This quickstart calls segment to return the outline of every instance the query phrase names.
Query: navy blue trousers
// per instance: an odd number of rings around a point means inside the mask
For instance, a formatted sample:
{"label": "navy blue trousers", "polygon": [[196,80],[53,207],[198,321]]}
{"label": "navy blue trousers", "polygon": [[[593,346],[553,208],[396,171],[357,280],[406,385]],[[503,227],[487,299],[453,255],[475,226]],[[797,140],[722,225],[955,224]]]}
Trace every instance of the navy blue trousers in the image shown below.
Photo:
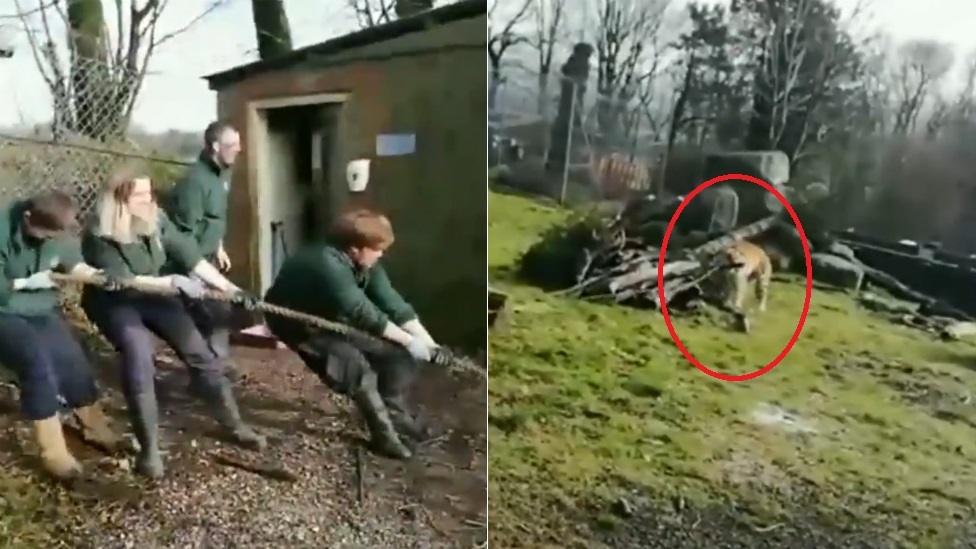
{"label": "navy blue trousers", "polygon": [[30,420],[41,420],[52,416],[60,409],[59,394],[73,408],[90,405],[98,398],[98,392],[87,355],[66,320],[58,313],[41,316],[28,316],[0,313],[0,363],[16,373],[21,393],[21,406],[23,414]]}
{"label": "navy blue trousers", "polygon": [[82,300],[82,305],[88,317],[121,355],[122,385],[128,398],[154,390],[154,334],[168,344],[188,367],[195,384],[205,390],[215,391],[219,385],[224,372],[223,365],[201,334],[181,300],[174,297],[135,294],[127,292],[107,293],[97,290],[86,290]]}

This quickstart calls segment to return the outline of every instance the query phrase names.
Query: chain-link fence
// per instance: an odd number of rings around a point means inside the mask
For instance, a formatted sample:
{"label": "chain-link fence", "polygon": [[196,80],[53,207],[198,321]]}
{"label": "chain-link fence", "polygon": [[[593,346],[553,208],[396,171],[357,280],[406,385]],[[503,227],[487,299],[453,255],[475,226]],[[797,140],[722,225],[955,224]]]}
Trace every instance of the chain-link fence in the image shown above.
{"label": "chain-link fence", "polygon": [[180,165],[178,161],[148,157],[126,136],[139,79],[123,69],[97,61],[79,59],[74,61],[69,71],[47,70],[43,76],[50,94],[51,115],[48,123],[36,126],[32,129],[0,134],[0,203],[27,197],[42,191],[56,189],[71,193],[85,214],[93,205],[99,188],[123,165],[134,162],[149,164],[150,175],[157,173],[167,165]]}
{"label": "chain-link fence", "polygon": [[630,102],[606,98],[592,91],[593,86],[561,75],[543,79],[525,69],[511,68],[506,70],[504,80],[493,85],[490,103],[495,107],[489,111],[490,165],[503,166],[506,182],[529,191],[542,193],[564,200],[614,199],[637,193],[644,194],[654,191],[665,148],[643,124],[641,107]]}

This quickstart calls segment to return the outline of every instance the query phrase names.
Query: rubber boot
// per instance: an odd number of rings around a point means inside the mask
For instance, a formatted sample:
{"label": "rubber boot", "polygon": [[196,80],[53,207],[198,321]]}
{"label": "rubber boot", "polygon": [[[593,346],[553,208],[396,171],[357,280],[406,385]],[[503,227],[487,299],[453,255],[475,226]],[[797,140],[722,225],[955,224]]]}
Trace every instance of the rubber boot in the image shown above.
{"label": "rubber boot", "polygon": [[415,415],[411,414],[408,408],[405,396],[414,378],[414,365],[400,362],[389,365],[378,379],[378,387],[395,429],[404,436],[417,442],[422,442],[428,439],[430,435],[426,427]]}
{"label": "rubber boot", "polygon": [[150,391],[139,394],[127,399],[130,418],[140,447],[139,453],[136,459],[135,468],[138,473],[153,479],[160,479],[165,472],[159,448],[158,431],[158,407],[154,392]]}
{"label": "rubber boot", "polygon": [[62,479],[74,478],[82,473],[82,466],[70,453],[67,448],[60,419],[57,414],[50,417],[32,422],[37,443],[41,450],[40,455],[45,470],[57,478]]}
{"label": "rubber boot", "polygon": [[122,438],[112,430],[110,420],[104,413],[100,405],[96,402],[90,405],[76,408],[74,413],[82,427],[82,435],[85,440],[102,448],[111,453],[117,452],[121,445]]}
{"label": "rubber boot", "polygon": [[353,395],[354,400],[365,419],[370,432],[372,445],[379,452],[398,459],[409,459],[412,455],[411,451],[401,442],[382,398],[376,389],[375,375],[366,375],[363,384]]}
{"label": "rubber boot", "polygon": [[221,375],[212,382],[215,386],[210,387],[210,383],[202,382],[208,386],[205,399],[210,406],[215,418],[230,434],[237,443],[256,449],[264,449],[267,444],[266,438],[256,432],[241,419],[238,407],[232,391],[231,383],[225,376]]}
{"label": "rubber boot", "polygon": [[405,399],[401,396],[395,397],[384,397],[384,402],[388,410],[392,422],[397,432],[417,442],[424,442],[430,438],[430,431],[418,417],[410,413],[407,408]]}
{"label": "rubber boot", "polygon": [[236,365],[228,362],[225,366],[224,374],[227,378],[232,384],[236,384],[240,382],[244,377],[244,376],[241,372]]}

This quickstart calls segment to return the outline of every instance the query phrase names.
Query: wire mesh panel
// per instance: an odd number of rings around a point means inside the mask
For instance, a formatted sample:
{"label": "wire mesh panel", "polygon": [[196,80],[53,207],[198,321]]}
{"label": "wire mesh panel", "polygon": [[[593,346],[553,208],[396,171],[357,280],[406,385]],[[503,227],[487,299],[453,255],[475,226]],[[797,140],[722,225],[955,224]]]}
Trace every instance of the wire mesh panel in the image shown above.
{"label": "wire mesh panel", "polygon": [[[596,96],[595,92],[575,94],[578,82],[556,75],[549,77],[552,83],[546,87],[538,86],[539,76],[530,71],[515,67],[507,70],[508,77],[494,88],[494,110],[489,113],[490,155],[491,164],[503,164],[510,168],[509,182],[533,191],[540,191],[563,198],[567,184],[588,189],[588,194],[595,199],[613,199],[651,192],[655,186],[664,146],[659,137],[647,129],[638,115],[640,106],[629,102],[614,102],[610,99]],[[617,129],[601,122],[599,113],[608,109],[612,105],[628,123]],[[582,96],[565,105],[567,96]]]}
{"label": "wire mesh panel", "polygon": [[38,125],[28,134],[0,135],[0,204],[23,198],[45,191],[57,189],[72,194],[84,214],[88,212],[95,202],[98,191],[120,167],[131,162],[156,160],[140,153],[139,147],[127,137],[136,80],[124,68],[86,59],[74,59],[69,69],[44,75],[50,95],[50,117],[46,124]]}
{"label": "wire mesh panel", "polygon": [[94,203],[98,190],[110,177],[113,171],[129,159],[110,152],[100,152],[76,148],[53,142],[31,141],[0,138],[0,204],[49,190],[61,190],[73,196],[83,212],[87,212]]}

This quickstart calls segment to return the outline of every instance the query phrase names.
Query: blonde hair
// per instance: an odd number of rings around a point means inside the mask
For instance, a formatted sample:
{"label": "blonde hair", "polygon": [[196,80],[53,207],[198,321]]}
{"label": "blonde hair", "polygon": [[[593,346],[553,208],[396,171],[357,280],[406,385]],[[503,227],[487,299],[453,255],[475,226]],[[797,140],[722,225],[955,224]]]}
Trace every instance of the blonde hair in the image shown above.
{"label": "blonde hair", "polygon": [[127,203],[135,187],[137,181],[144,180],[151,181],[150,177],[142,170],[135,167],[130,167],[116,174],[103,189],[96,204],[94,234],[125,244],[133,242],[139,237],[154,235],[158,232],[159,218],[159,208],[153,201],[153,211],[149,219],[134,217],[128,209]]}

